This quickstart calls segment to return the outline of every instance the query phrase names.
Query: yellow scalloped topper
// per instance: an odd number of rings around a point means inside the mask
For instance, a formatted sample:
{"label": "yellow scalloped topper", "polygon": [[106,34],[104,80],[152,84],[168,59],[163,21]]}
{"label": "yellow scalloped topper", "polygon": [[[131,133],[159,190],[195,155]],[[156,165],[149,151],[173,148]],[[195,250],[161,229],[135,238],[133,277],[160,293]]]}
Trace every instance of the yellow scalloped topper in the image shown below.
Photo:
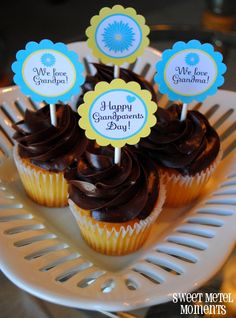
{"label": "yellow scalloped topper", "polygon": [[111,63],[117,65],[121,65],[126,62],[133,63],[137,57],[143,54],[144,50],[149,44],[149,40],[147,36],[150,32],[149,27],[145,23],[145,19],[142,15],[138,15],[134,8],[125,8],[120,5],[116,5],[111,8],[106,7],[100,10],[99,15],[93,16],[90,22],[91,25],[86,29],[86,34],[88,37],[88,45],[92,50],[94,55],[104,63]]}
{"label": "yellow scalloped topper", "polygon": [[95,86],[95,90],[87,92],[84,97],[84,104],[80,105],[78,109],[78,112],[81,117],[79,124],[85,131],[87,138],[94,140],[101,146],[105,146],[110,144],[114,147],[122,147],[126,144],[130,144],[133,145],[138,143],[141,137],[147,137],[150,133],[150,128],[155,125],[156,121],[154,114],[157,108],[156,103],[151,100],[151,93],[147,90],[142,90],[139,84],[135,82],[126,82],[120,79],[115,79],[110,83],[104,82],[100,82]]}

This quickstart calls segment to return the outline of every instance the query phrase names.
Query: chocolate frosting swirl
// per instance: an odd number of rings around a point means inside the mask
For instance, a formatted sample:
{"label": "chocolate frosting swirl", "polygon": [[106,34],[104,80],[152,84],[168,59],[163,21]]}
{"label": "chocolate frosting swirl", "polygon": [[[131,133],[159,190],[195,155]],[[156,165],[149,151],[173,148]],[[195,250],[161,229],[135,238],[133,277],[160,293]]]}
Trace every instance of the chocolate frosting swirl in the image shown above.
{"label": "chocolate frosting swirl", "polygon": [[[80,96],[77,104],[78,106],[83,103],[83,97],[85,93],[89,91],[94,90],[96,84],[101,81],[105,81],[110,83],[114,78],[114,67],[105,65],[103,64],[93,63],[96,69],[96,74],[92,76],[90,75],[87,76],[85,82],[81,88],[82,88],[82,92]],[[123,79],[125,82],[134,81],[138,83],[141,87],[141,89],[144,89],[149,90],[152,95],[152,99],[155,103],[157,101],[156,94],[152,85],[143,77],[135,73],[130,70],[122,68],[120,68],[120,74],[119,78]]]}
{"label": "chocolate frosting swirl", "polygon": [[220,148],[220,142],[218,134],[210,125],[204,115],[197,111],[188,111],[186,121],[179,121],[182,105],[173,104],[167,109],[158,108],[156,113],[157,121],[156,125],[152,128],[151,133],[147,138],[141,140],[140,144],[140,148],[147,152],[151,157],[155,159],[158,164],[165,167],[177,169],[182,175],[194,175],[208,167],[215,160]]}
{"label": "chocolate frosting swirl", "polygon": [[152,160],[133,147],[126,147],[122,148],[121,164],[117,165],[113,163],[114,151],[111,147],[97,147],[90,143],[83,156],[79,159],[77,164],[70,166],[65,174],[65,177],[69,184],[69,196],[80,208],[91,211],[91,216],[96,220],[108,222],[123,222],[137,218],[142,219],[146,218],[152,211],[156,202],[159,191],[159,177],[155,165]]}
{"label": "chocolate frosting swirl", "polygon": [[16,131],[13,137],[19,144],[19,153],[21,157],[30,159],[30,162],[44,169],[55,172],[64,171],[67,166],[76,158],[80,157],[87,145],[87,140],[85,137],[84,132],[78,125],[79,115],[71,109],[69,105],[56,104],[57,127],[53,126],[50,121],[50,114],[49,105],[46,106],[34,112],[26,109],[24,119],[13,125],[13,127]]}

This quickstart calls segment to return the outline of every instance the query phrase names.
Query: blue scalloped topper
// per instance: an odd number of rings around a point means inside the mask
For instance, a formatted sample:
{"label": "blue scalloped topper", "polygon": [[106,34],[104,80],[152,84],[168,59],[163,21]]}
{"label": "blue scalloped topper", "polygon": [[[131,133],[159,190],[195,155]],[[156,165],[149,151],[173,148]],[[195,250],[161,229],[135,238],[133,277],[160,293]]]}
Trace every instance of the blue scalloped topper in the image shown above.
{"label": "blue scalloped topper", "polygon": [[12,69],[15,74],[14,81],[25,95],[29,95],[35,101],[44,101],[51,104],[61,101],[68,101],[74,95],[78,94],[80,90],[80,86],[84,83],[84,77],[83,75],[84,67],[80,61],[76,53],[68,50],[66,45],[62,43],[54,43],[49,40],[45,39],[39,43],[33,42],[28,42],[25,49],[17,52],[16,57],[17,60],[12,64]]}
{"label": "blue scalloped topper", "polygon": [[180,100],[184,103],[188,103],[194,100],[198,101],[202,101],[209,95],[214,95],[219,87],[224,83],[224,77],[222,76],[226,71],[226,65],[222,63],[223,57],[219,52],[215,52],[213,46],[208,43],[202,44],[196,40],[192,40],[187,43],[183,42],[176,42],[171,49],[165,50],[162,55],[162,60],[157,63],[156,66],[157,73],[155,77],[155,81],[159,86],[160,93],[167,94],[170,100]]}

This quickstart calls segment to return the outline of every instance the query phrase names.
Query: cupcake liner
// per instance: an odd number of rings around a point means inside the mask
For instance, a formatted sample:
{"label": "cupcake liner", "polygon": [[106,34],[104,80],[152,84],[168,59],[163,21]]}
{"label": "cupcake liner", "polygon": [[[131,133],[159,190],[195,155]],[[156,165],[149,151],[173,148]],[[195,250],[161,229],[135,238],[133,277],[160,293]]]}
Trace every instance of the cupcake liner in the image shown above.
{"label": "cupcake liner", "polygon": [[151,214],[146,219],[142,220],[137,219],[120,223],[114,223],[97,221],[90,216],[90,212],[79,208],[70,198],[69,201],[69,205],[80,229],[82,235],[86,242],[95,250],[103,254],[112,255],[124,255],[135,251],[142,246],[150,232],[151,227],[160,213],[165,200],[165,187],[161,181],[160,184],[160,190],[156,204]]}
{"label": "cupcake liner", "polygon": [[173,169],[159,167],[159,170],[164,182],[166,189],[166,197],[165,206],[172,207],[179,207],[188,204],[198,197],[203,188],[207,183],[214,172],[220,161],[222,157],[223,152],[220,150],[217,156],[213,162],[209,167],[193,176],[182,176],[180,173]]}
{"label": "cupcake liner", "polygon": [[14,146],[13,151],[13,155],[15,162],[17,168],[22,182],[26,192],[31,199],[40,204],[45,206],[52,207],[63,207],[68,205],[68,186],[66,180],[64,179],[63,172],[51,172],[43,169],[34,165],[27,159],[23,159],[19,156],[18,151],[18,146]]}

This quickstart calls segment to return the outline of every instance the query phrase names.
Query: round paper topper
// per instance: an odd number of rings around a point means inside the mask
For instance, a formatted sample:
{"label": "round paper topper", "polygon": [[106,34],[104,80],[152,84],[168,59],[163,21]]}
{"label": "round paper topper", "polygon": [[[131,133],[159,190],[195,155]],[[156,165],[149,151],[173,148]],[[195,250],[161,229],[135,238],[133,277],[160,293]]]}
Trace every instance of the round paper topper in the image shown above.
{"label": "round paper topper", "polygon": [[145,23],[145,19],[142,15],[137,15],[136,11],[132,8],[125,8],[120,5],[116,5],[111,8],[106,7],[100,10],[99,15],[93,16],[90,22],[92,24],[87,28],[86,33],[88,37],[88,45],[92,50],[94,55],[104,63],[110,63],[118,65],[121,65],[125,62],[133,63],[137,57],[143,54],[144,49],[148,46],[149,40],[147,36],[150,31],[149,27]]}
{"label": "round paper topper", "polygon": [[135,82],[131,82],[127,83],[120,79],[114,79],[111,83],[103,82],[98,83],[95,87],[95,90],[87,92],[84,97],[84,104],[79,106],[78,111],[81,117],[79,121],[80,127],[84,129],[87,137],[96,141],[99,145],[104,146],[110,144],[115,147],[121,147],[127,144],[136,144],[141,137],[147,137],[150,133],[150,127],[154,126],[156,122],[156,117],[153,115],[157,108],[157,105],[151,99],[151,95],[149,91],[141,89],[139,84]]}
{"label": "round paper topper", "polygon": [[24,94],[31,96],[32,99],[36,101],[44,101],[51,104],[60,101],[68,101],[72,95],[76,95],[80,90],[80,86],[83,84],[84,80],[83,72],[84,68],[75,52],[68,50],[65,44],[61,43],[54,43],[46,39],[39,42],[41,43],[31,42],[27,43],[25,50],[18,51],[16,55],[17,61],[12,64],[12,69],[15,74],[14,81],[20,88]]}
{"label": "round paper topper", "polygon": [[162,58],[163,59],[156,64],[157,73],[154,80],[158,83],[160,92],[164,94],[167,94],[170,100],[180,100],[185,103],[188,103],[194,100],[202,101],[209,95],[215,94],[219,86],[221,86],[224,82],[224,77],[222,76],[226,71],[226,66],[222,61],[223,57],[219,52],[215,52],[213,46],[207,43],[203,44],[196,40],[192,40],[187,43],[181,42],[176,42],[172,48],[163,52]]}

